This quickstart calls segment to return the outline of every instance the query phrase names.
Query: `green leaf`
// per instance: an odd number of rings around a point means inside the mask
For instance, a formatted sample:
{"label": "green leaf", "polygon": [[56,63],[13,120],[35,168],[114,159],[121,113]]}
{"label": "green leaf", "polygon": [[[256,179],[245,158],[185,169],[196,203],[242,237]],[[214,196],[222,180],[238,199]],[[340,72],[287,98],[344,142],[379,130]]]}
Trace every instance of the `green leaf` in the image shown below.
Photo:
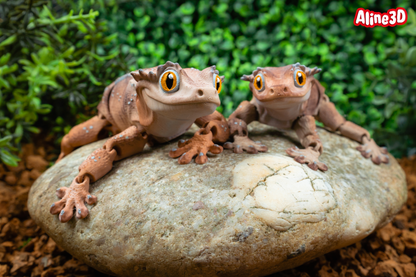
{"label": "green leaf", "polygon": [[7,136],[3,138],[0,138],[0,147],[4,147],[12,140],[12,136]]}
{"label": "green leaf", "polygon": [[411,66],[415,66],[416,64],[416,46],[412,46],[414,47],[409,48],[406,54],[406,59],[409,65]]}
{"label": "green leaf", "polygon": [[195,9],[195,8],[194,4],[190,2],[185,2],[187,3],[182,4],[179,8],[180,13],[184,15],[189,15],[194,13]]}
{"label": "green leaf", "polygon": [[8,45],[12,44],[16,41],[17,37],[17,35],[13,35],[9,37],[0,43],[0,49]]}
{"label": "green leaf", "polygon": [[4,164],[15,167],[18,165],[18,161],[20,161],[20,159],[16,156],[12,154],[7,150],[3,148],[4,149],[0,149],[0,159]]}
{"label": "green leaf", "polygon": [[6,53],[6,54],[1,56],[0,61],[0,66],[2,66],[6,64],[9,60],[11,56],[11,53]]}
{"label": "green leaf", "polygon": [[366,62],[367,63],[371,65],[376,64],[378,60],[376,55],[374,53],[370,52],[365,52],[364,55],[364,59]]}

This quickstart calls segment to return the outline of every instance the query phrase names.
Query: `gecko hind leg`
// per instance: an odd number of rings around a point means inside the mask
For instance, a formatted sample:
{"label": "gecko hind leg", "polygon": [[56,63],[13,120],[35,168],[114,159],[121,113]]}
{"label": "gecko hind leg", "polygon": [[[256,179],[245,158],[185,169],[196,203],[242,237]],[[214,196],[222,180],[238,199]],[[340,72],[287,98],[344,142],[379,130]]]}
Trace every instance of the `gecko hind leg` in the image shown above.
{"label": "gecko hind leg", "polygon": [[80,124],[73,127],[68,134],[63,137],[61,144],[61,152],[56,162],[59,162],[62,158],[66,156],[70,153],[77,147],[85,145],[96,141],[103,138],[108,134],[107,127],[112,124],[108,120],[104,118],[100,118],[99,116],[96,116]]}
{"label": "gecko hind leg", "polygon": [[69,187],[62,187],[57,189],[56,194],[61,199],[50,206],[50,214],[59,214],[59,220],[64,223],[70,220],[73,216],[75,207],[77,219],[85,218],[89,212],[85,205],[85,202],[91,205],[96,203],[97,198],[89,193],[89,185],[102,177],[110,171],[113,166],[113,162],[133,155],[142,151],[147,142],[148,136],[143,131],[138,129],[136,126],[132,126],[120,133],[108,139],[102,148],[97,149],[89,155],[80,166],[78,175],[73,180]]}
{"label": "gecko hind leg", "polygon": [[336,109],[334,104],[330,102],[328,98],[326,97],[324,102],[322,103],[319,111],[318,120],[320,121],[327,127],[333,131],[339,131],[341,135],[347,137],[360,143],[361,145],[356,148],[361,153],[364,158],[371,158],[372,162],[378,165],[382,163],[389,163],[389,158],[387,148],[379,147],[376,143],[371,137],[367,130],[357,125],[352,122],[348,121],[338,113]]}

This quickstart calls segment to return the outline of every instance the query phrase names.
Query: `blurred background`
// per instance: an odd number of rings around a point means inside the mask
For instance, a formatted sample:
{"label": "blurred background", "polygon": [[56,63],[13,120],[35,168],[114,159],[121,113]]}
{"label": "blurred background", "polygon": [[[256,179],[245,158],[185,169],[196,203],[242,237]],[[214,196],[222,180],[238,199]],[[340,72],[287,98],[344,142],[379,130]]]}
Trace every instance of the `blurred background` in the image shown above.
{"label": "blurred background", "polygon": [[[326,89],[326,93],[346,118],[368,129],[380,145],[386,145],[392,154],[398,157],[416,154],[416,29],[415,0],[392,1],[388,0],[332,1],[229,0],[189,1],[165,0],[158,1],[90,0],[69,1],[63,0],[44,1],[40,0],[0,0],[0,159],[4,164],[17,165],[18,158],[12,153],[17,153],[22,142],[30,142],[32,135],[40,132],[56,137],[57,153],[60,138],[73,126],[96,114],[96,107],[105,87],[121,75],[130,71],[162,64],[168,60],[180,63],[182,67],[193,67],[201,69],[214,64],[226,80],[221,95],[222,105],[218,110],[228,116],[241,101],[252,98],[248,83],[240,80],[241,75],[248,74],[258,66],[281,66],[298,62],[311,67],[319,67],[324,70],[316,77]],[[404,26],[367,28],[353,25],[355,10],[359,7],[385,13],[389,8],[404,7],[408,13],[408,23]]]}

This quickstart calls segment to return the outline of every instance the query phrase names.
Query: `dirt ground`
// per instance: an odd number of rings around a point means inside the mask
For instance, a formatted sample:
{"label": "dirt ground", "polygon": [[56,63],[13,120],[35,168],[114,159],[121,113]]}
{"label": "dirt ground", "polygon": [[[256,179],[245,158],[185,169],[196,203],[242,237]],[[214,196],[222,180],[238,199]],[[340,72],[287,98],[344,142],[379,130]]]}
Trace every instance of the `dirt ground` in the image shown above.
{"label": "dirt ground", "polygon": [[[21,156],[22,160],[16,168],[0,166],[0,276],[106,276],[87,266],[56,245],[54,241],[39,228],[30,217],[27,208],[27,202],[28,192],[32,184],[56,157],[53,153],[53,146],[34,147],[32,143],[24,146]],[[297,276],[306,277],[311,276],[332,277],[378,276],[388,276],[415,277],[416,266],[416,156],[409,158],[404,158],[398,161],[406,172],[408,188],[408,199],[406,204],[392,222],[360,242],[348,247],[329,253],[311,261],[295,269],[274,274],[269,277],[281,277]]]}

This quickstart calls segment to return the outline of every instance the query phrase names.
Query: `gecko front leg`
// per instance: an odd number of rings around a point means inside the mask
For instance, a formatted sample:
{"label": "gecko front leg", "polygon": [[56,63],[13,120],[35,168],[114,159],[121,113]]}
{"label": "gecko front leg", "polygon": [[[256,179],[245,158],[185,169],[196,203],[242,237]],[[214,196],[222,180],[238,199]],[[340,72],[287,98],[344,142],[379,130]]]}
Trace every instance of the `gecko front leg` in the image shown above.
{"label": "gecko front leg", "polygon": [[170,151],[169,156],[173,158],[178,158],[179,156],[178,163],[181,164],[189,164],[196,155],[195,162],[198,164],[203,164],[208,161],[207,152],[211,152],[213,154],[219,154],[223,152],[223,148],[217,144],[214,144],[213,140],[212,132],[207,132],[203,129],[198,130],[190,140],[180,140],[178,144],[179,148],[175,148]]}
{"label": "gecko front leg", "polygon": [[264,152],[268,151],[267,146],[263,145],[260,141],[255,141],[251,140],[248,136],[248,132],[247,125],[253,121],[258,119],[258,113],[254,105],[247,101],[243,101],[236,110],[231,114],[229,118],[228,123],[230,129],[230,133],[234,140],[233,142],[228,142],[224,144],[224,149],[233,149],[234,153],[242,153],[244,150],[248,153],[255,154],[259,152]]}
{"label": "gecko front leg", "polygon": [[323,171],[327,171],[328,167],[323,163],[319,161],[319,157],[323,150],[323,146],[316,131],[315,120],[313,116],[302,116],[295,122],[294,129],[301,143],[306,149],[300,149],[297,147],[293,147],[286,150],[287,154],[292,157],[298,162],[302,164],[307,164],[309,168],[315,170],[319,169]]}
{"label": "gecko front leg", "polygon": [[102,148],[97,149],[91,154],[87,158],[79,167],[79,173],[72,182],[71,186],[58,188],[56,193],[60,200],[52,204],[50,211],[51,214],[59,214],[59,220],[62,222],[68,222],[73,216],[73,210],[76,209],[76,217],[80,219],[85,218],[89,213],[84,202],[90,205],[97,203],[97,198],[89,193],[89,186],[90,182],[94,182],[103,176],[111,170],[113,162],[135,154],[142,151],[147,141],[147,135],[140,130],[135,126],[133,126],[107,140]]}
{"label": "gecko front leg", "polygon": [[223,143],[229,138],[230,132],[228,128],[228,125],[225,119],[219,112],[215,111],[213,114],[199,118],[194,122],[202,128],[196,132],[192,138],[188,140],[180,140],[178,144],[178,148],[175,148],[169,153],[170,157],[175,158],[180,157],[177,163],[184,164],[188,164],[194,156],[196,156],[195,161],[198,164],[203,164],[208,161],[207,152],[214,154],[220,154],[224,149],[216,143]]}

